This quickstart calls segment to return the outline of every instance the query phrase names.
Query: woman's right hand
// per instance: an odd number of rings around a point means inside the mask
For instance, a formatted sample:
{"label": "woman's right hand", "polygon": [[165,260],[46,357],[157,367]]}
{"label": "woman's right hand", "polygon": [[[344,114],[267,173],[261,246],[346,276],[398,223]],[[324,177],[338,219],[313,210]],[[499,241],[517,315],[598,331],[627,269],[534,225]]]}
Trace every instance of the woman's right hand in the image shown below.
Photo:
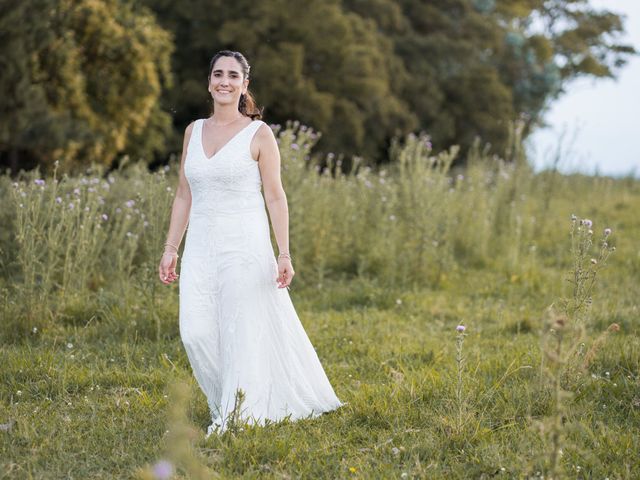
{"label": "woman's right hand", "polygon": [[159,275],[161,282],[166,285],[171,283],[176,280],[180,276],[176,273],[177,259],[178,257],[176,253],[170,252],[165,252],[162,256],[159,266]]}

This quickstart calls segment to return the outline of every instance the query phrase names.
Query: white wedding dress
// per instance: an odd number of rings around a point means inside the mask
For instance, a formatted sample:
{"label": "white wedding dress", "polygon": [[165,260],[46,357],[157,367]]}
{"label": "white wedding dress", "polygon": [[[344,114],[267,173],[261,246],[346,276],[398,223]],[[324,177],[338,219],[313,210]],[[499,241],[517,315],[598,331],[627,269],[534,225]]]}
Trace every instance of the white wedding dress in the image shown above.
{"label": "white wedding dress", "polygon": [[179,321],[180,335],[195,377],[208,402],[212,421],[206,435],[225,432],[235,404],[237,390],[241,389],[245,396],[236,417],[249,423],[264,425],[266,420],[311,418],[344,405],[335,394],[316,353],[299,319],[286,289],[277,287],[278,269],[270,238],[269,223],[261,190],[262,183],[258,163],[250,154],[250,142],[263,121],[253,120],[211,157],[207,158],[202,141],[203,118],[195,122],[186,152],[184,171],[191,190],[192,202],[179,274]]}

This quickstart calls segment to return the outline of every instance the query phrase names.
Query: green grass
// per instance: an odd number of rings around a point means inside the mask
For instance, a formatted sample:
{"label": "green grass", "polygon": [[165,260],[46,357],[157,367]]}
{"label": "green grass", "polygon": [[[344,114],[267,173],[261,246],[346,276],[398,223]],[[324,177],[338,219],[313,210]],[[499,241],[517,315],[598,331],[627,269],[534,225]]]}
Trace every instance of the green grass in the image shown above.
{"label": "green grass", "polygon": [[[343,293],[350,289],[377,292],[367,281],[327,285],[327,299],[333,292],[338,300],[335,310],[311,292],[291,293],[301,319],[340,398],[349,404],[320,418],[248,429],[226,438],[202,438],[209,421],[206,400],[190,376],[187,358],[175,333],[168,340],[125,338],[105,322],[96,321],[36,332],[22,344],[2,346],[2,420],[16,420],[11,431],[0,434],[3,478],[131,478],[137,469],[166,456],[173,446],[165,442],[171,383],[185,377],[190,387],[185,413],[200,434],[193,441],[197,458],[222,477],[307,478],[399,478],[403,472],[418,478],[477,478],[499,474],[511,478],[540,471],[545,448],[533,425],[550,412],[550,390],[537,385],[540,358],[537,326],[541,308],[524,305],[519,285],[506,285],[498,276],[472,272],[459,280],[461,285],[483,284],[489,286],[476,292],[462,288],[443,290],[392,291],[363,297],[360,305]],[[617,313],[619,324],[628,324],[601,349],[571,406],[568,435],[562,462],[567,475],[575,477],[578,465],[584,478],[632,478],[640,472],[637,457],[640,393],[638,385],[640,342],[633,307]],[[467,325],[465,393],[468,402],[466,423],[461,432],[455,433],[455,326],[463,321]],[[606,308],[597,308],[596,317],[606,316]]]}
{"label": "green grass", "polygon": [[[640,181],[531,172],[521,158],[509,166],[480,153],[460,177],[449,169],[450,154],[431,155],[421,139],[409,138],[386,171],[362,169],[355,174],[317,174],[307,158],[310,132],[286,130],[279,134],[291,220],[291,248],[297,274],[289,291],[301,320],[344,407],[311,420],[231,429],[222,437],[203,438],[210,417],[205,397],[195,383],[178,332],[178,285],[164,287],[156,279],[156,269],[167,226],[176,168],[150,174],[138,164],[106,175],[98,169],[77,176],[47,177],[45,187],[34,183],[38,171],[13,179],[0,175],[0,221],[0,377],[0,479],[152,479],[151,466],[166,458],[176,470],[175,478],[549,478],[555,469],[555,478],[640,478],[640,338],[638,329],[640,288]],[[598,271],[590,310],[567,314],[570,326],[584,320],[585,336],[581,339],[571,328],[550,334],[563,299],[573,299],[568,279],[575,266],[569,234],[571,213],[593,221],[595,247],[583,257],[588,266],[605,226],[614,229],[608,241],[617,249]],[[577,363],[588,361],[584,369],[549,357],[562,333],[562,353]],[[466,325],[461,365],[455,361],[458,324]],[[552,452],[560,453],[558,467],[552,466]],[[620,330],[602,334],[615,322]]]}

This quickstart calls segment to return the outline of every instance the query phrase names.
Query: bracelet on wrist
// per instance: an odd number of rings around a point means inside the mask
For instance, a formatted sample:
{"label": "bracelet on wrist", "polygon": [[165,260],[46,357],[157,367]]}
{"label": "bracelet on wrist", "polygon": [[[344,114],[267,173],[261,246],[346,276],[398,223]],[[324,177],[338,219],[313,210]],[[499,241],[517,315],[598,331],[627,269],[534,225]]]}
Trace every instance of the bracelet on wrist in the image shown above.
{"label": "bracelet on wrist", "polygon": [[179,250],[178,246],[172,244],[167,242],[167,243],[164,244],[165,248],[167,246],[173,247],[177,252]]}
{"label": "bracelet on wrist", "polygon": [[292,258],[290,254],[286,253],[280,253],[278,256],[278,258],[283,257],[289,258],[291,260]]}

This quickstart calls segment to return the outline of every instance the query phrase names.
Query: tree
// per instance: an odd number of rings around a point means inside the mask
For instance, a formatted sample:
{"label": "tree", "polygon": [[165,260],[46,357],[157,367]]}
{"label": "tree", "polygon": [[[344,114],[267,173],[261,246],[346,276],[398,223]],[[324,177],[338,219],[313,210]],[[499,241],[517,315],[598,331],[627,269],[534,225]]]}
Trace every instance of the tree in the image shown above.
{"label": "tree", "polygon": [[126,151],[146,155],[164,149],[163,134],[170,129],[170,116],[159,108],[157,100],[164,87],[170,85],[170,55],[172,43],[170,34],[159,28],[148,11],[121,0],[6,0],[0,22],[0,44],[2,63],[0,67],[0,85],[4,94],[0,99],[0,158],[15,171],[20,167],[28,168],[37,162],[45,168],[58,159],[66,171],[89,159],[107,165],[120,153]]}
{"label": "tree", "polygon": [[[215,0],[184,1],[146,0],[146,4],[156,13],[161,24],[175,34],[176,48],[173,63],[176,74],[176,85],[166,98],[165,108],[175,110],[174,121],[177,130],[182,130],[186,124],[195,118],[209,113],[209,98],[206,88],[208,61],[216,51],[227,48],[242,52],[251,64],[251,82],[249,87],[265,110],[266,120],[272,123],[283,123],[293,118],[323,132],[317,147],[323,150],[365,155],[371,158],[386,156],[387,138],[415,129],[418,124],[409,104],[400,97],[403,86],[409,79],[401,61],[393,54],[393,45],[377,31],[375,23],[345,10],[339,0],[265,0],[258,2],[242,0],[232,3]],[[177,151],[180,142],[176,138],[174,145]]]}

